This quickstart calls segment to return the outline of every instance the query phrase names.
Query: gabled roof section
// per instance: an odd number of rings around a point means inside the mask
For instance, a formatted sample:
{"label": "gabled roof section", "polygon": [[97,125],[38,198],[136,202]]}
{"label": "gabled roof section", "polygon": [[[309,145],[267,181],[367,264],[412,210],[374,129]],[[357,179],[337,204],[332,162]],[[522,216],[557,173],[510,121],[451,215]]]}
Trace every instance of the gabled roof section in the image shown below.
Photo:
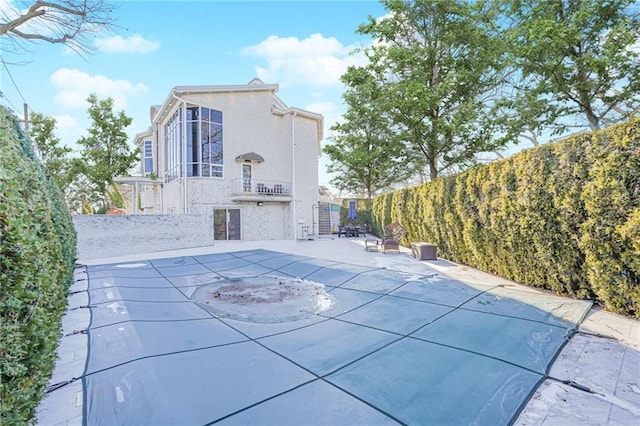
{"label": "gabled roof section", "polygon": [[142,145],[143,141],[146,140],[151,139],[153,136],[153,129],[152,127],[148,127],[146,131],[135,134],[133,139],[134,141],[134,145],[138,146]]}
{"label": "gabled roof section", "polygon": [[156,109],[155,114],[152,118],[152,122],[156,122],[164,114],[173,107],[174,104],[181,101],[180,95],[197,94],[222,93],[239,92],[257,92],[264,91],[271,92],[275,95],[279,88],[279,84],[265,84],[259,78],[255,78],[245,85],[208,85],[186,86],[175,86],[168,95],[161,107]]}
{"label": "gabled roof section", "polygon": [[250,92],[260,92],[264,91],[272,93],[272,113],[281,116],[289,114],[305,117],[316,121],[318,128],[318,144],[323,138],[323,131],[324,119],[322,115],[294,107],[289,107],[275,94],[279,89],[279,84],[266,84],[260,79],[256,77],[251,80],[247,85],[217,85],[195,86],[175,86],[171,91],[162,106],[151,106],[152,124],[157,122],[162,116],[172,109],[175,104],[183,101],[180,97],[181,95],[211,93]]}
{"label": "gabled roof section", "polygon": [[276,109],[274,101],[274,108],[272,108],[272,113],[279,115],[284,115],[291,114],[295,116],[299,116],[314,120],[315,120],[317,124],[318,140],[318,144],[324,137],[324,117],[320,114],[294,107],[287,107],[284,109]]}

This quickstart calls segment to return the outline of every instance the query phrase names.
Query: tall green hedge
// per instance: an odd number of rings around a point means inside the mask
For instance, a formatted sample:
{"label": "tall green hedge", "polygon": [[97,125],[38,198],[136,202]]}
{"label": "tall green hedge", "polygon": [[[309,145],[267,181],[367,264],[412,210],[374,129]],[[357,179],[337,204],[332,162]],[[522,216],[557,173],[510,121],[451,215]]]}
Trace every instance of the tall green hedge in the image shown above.
{"label": "tall green hedge", "polygon": [[636,119],[601,131],[583,133],[524,152],[504,160],[473,168],[456,176],[441,178],[420,186],[405,189],[377,197],[372,206],[376,229],[398,219],[408,231],[404,244],[414,241],[437,243],[439,256],[529,285],[545,288],[561,294],[598,300],[606,309],[619,313],[640,317],[640,120]]}
{"label": "tall green hedge", "polygon": [[16,118],[0,106],[0,372],[1,376],[0,425],[20,425],[28,423],[35,416],[35,409],[42,398],[54,367],[57,346],[61,331],[61,319],[66,307],[66,297],[73,278],[73,270],[76,257],[76,235],[71,218],[60,192],[34,154],[30,142],[24,135]]}
{"label": "tall green hedge", "polygon": [[[370,226],[372,222],[371,207],[371,202],[369,199],[361,198],[351,198],[347,199],[343,199],[341,203],[340,216],[341,224],[365,225]],[[352,199],[356,202],[356,219],[348,219],[349,203]]]}

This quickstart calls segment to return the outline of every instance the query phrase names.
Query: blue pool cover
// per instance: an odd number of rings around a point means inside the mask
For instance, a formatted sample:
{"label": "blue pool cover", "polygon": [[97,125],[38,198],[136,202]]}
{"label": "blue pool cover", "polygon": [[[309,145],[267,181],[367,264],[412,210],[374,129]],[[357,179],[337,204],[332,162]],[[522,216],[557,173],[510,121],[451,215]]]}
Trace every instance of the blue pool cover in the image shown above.
{"label": "blue pool cover", "polygon": [[[207,424],[292,425],[462,424],[495,425],[512,424],[539,384],[544,380],[553,361],[587,313],[592,303],[499,286],[470,285],[439,275],[417,275],[386,269],[348,264],[265,250],[247,251],[93,266],[86,267],[91,320],[88,332],[88,353],[83,377],[83,423],[90,425],[203,425]],[[252,321],[250,300],[237,316],[218,311],[193,298],[203,286],[236,289],[236,297],[242,298],[239,277],[297,279],[315,283],[332,303],[299,319]],[[213,292],[211,298],[220,298],[221,292]]]}

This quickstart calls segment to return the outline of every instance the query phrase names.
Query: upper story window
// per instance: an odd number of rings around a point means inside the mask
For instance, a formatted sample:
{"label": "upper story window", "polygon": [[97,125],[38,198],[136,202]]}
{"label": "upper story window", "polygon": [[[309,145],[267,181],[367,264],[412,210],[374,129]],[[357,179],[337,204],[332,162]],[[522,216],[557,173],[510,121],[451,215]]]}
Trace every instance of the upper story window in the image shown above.
{"label": "upper story window", "polygon": [[223,177],[223,149],[222,126],[222,112],[203,107],[189,107],[187,110],[187,168],[188,176],[215,177]]}
{"label": "upper story window", "polygon": [[145,140],[143,147],[143,168],[144,166],[143,172],[144,176],[148,176],[154,172],[153,167],[153,155],[152,140]]}
{"label": "upper story window", "polygon": [[169,182],[177,178],[182,176],[182,151],[181,147],[182,133],[182,109],[178,109],[169,120],[165,127],[165,181]]}
{"label": "upper story window", "polygon": [[187,107],[186,112],[186,137],[182,138],[182,120],[181,109],[178,110],[165,126],[165,133],[167,153],[166,157],[167,175],[166,181],[169,181],[183,175],[183,144],[186,144],[186,172],[188,177],[223,177],[223,147],[222,112],[203,107]]}

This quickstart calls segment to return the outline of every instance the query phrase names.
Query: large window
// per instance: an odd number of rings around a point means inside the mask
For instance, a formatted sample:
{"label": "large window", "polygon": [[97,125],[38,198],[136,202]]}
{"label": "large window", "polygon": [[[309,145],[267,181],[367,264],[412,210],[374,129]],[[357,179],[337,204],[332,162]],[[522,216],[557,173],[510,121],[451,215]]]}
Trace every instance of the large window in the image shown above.
{"label": "large window", "polygon": [[186,163],[187,177],[223,177],[223,147],[222,112],[203,107],[187,107],[186,112],[186,141],[181,137],[182,129],[181,110],[177,111],[166,126],[167,164],[167,182],[182,175],[182,143],[186,143]]}
{"label": "large window", "polygon": [[165,143],[166,149],[165,158],[166,168],[165,179],[167,183],[177,178],[182,176],[182,151],[180,142],[182,139],[182,124],[181,126],[182,109],[178,109],[170,119],[165,128]]}
{"label": "large window", "polygon": [[153,155],[152,140],[144,140],[143,159],[143,163],[144,167],[143,174],[147,176],[154,172],[153,167]]}

